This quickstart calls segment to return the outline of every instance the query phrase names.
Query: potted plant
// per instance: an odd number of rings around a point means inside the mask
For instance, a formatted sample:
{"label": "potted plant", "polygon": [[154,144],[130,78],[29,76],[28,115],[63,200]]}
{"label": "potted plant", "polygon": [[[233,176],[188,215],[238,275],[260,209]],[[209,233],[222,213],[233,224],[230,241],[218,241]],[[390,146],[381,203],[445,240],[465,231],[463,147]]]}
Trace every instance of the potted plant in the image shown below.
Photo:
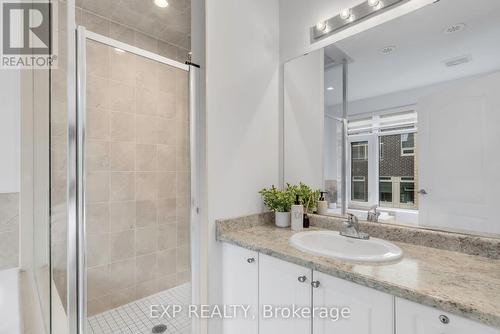
{"label": "potted plant", "polygon": [[291,219],[290,216],[290,210],[294,200],[294,194],[292,190],[291,192],[291,187],[287,183],[287,187],[283,190],[278,189],[273,185],[270,189],[264,188],[259,192],[262,196],[264,204],[267,208],[275,213],[275,222],[276,226],[281,227],[289,227]]}
{"label": "potted plant", "polygon": [[299,185],[295,185],[290,188],[293,193],[293,197],[298,195],[304,207],[304,214],[312,213],[317,210],[317,202],[320,195],[320,190],[313,190],[308,186],[302,182],[300,182]]}

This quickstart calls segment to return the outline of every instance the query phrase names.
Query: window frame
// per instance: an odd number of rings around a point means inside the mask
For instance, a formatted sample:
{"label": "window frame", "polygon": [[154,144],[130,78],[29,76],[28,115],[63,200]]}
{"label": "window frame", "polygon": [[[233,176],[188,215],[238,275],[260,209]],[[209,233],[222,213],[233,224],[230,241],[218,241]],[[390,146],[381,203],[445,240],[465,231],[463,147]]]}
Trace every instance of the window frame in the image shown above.
{"label": "window frame", "polygon": [[[401,133],[400,138],[400,144],[401,152],[401,156],[415,156],[415,151],[416,147],[415,142],[415,137],[413,137],[413,146],[411,147],[403,147],[403,140],[402,138],[404,134],[411,134],[406,132],[405,133]],[[410,151],[412,152],[405,152],[406,150]],[[413,133],[415,132],[410,132]]]}

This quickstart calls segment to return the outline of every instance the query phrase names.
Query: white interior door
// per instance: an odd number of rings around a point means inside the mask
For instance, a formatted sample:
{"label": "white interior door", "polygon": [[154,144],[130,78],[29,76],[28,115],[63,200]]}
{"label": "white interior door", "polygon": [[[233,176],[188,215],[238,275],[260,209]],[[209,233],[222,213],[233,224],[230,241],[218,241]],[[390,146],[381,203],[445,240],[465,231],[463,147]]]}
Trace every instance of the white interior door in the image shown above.
{"label": "white interior door", "polygon": [[422,98],[418,101],[419,125],[419,158],[420,188],[426,191],[426,195],[419,194],[419,225],[470,232],[500,234],[500,224],[498,220],[498,195],[500,188],[500,179],[498,175],[500,168],[500,96],[499,92],[500,82],[500,72],[478,77],[456,86]]}

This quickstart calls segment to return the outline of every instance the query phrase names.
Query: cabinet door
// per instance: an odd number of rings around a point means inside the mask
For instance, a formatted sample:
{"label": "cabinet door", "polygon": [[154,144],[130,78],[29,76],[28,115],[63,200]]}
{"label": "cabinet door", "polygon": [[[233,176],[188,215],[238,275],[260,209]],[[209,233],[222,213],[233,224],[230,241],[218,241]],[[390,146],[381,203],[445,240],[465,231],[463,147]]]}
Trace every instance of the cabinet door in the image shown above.
{"label": "cabinet door", "polygon": [[258,334],[258,253],[239,247],[224,243],[222,257],[222,267],[223,305],[245,305],[250,307],[249,316],[245,318],[241,314],[232,320],[227,318],[223,320],[223,334]]}
{"label": "cabinet door", "polygon": [[[311,304],[311,282],[312,270],[271,257],[260,253],[259,264],[259,295],[260,313],[259,334],[278,334],[282,333],[293,334],[311,334],[311,320],[309,316],[303,317],[292,316],[294,305],[296,310],[300,308],[307,308],[309,311]],[[278,311],[278,307],[283,308]],[[272,313],[273,317],[269,317]]]}
{"label": "cabinet door", "polygon": [[313,334],[330,334],[334,333],[345,334],[393,334],[394,330],[394,297],[385,293],[324,274],[314,271],[312,279],[320,285],[314,285],[313,292],[313,304],[314,308],[326,307],[327,309],[335,308],[339,309],[339,313],[342,308],[349,308],[350,312],[350,318],[341,318],[335,321],[331,317],[322,319],[317,316],[313,319]]}
{"label": "cabinet door", "polygon": [[396,334],[469,334],[473,333],[482,334],[500,334],[500,330],[492,328],[477,322],[466,319],[426,306],[402,299],[396,297]]}

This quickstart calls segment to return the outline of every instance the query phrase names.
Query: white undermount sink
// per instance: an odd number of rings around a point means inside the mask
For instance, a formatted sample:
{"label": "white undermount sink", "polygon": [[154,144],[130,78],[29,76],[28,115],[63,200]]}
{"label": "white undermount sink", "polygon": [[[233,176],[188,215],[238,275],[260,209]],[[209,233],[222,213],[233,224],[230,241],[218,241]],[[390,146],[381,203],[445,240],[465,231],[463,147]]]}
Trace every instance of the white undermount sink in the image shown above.
{"label": "white undermount sink", "polygon": [[397,260],[402,257],[403,252],[400,248],[393,244],[384,240],[373,238],[366,240],[356,239],[342,236],[336,231],[310,231],[306,232],[300,232],[293,235],[289,240],[290,244],[294,247],[302,251],[310,253],[315,255],[329,257],[342,260],[361,262],[385,262]]}

